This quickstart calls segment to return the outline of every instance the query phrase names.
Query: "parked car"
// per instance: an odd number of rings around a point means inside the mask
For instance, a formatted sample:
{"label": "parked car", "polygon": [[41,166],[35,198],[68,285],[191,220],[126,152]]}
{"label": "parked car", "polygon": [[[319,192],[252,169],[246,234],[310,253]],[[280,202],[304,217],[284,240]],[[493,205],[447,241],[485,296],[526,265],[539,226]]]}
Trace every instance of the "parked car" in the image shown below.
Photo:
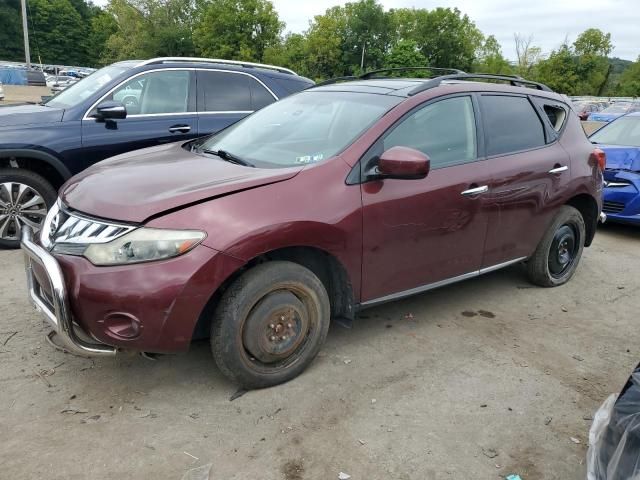
{"label": "parked car", "polygon": [[13,214],[0,222],[0,247],[18,247],[22,225],[28,224],[37,230],[47,211],[55,202],[57,189],[74,174],[100,160],[132,150],[205,135],[223,129],[258,109],[294,92],[309,87],[313,82],[286,69],[267,65],[208,59],[157,58],[145,61],[124,61],[104,68],[83,79],[41,104],[2,107],[0,111],[0,185],[9,185],[11,191],[4,193],[3,201],[14,204]]}
{"label": "parked car", "polygon": [[603,210],[611,221],[640,225],[640,111],[623,116],[608,124],[591,135],[590,140],[606,153],[606,169],[604,173],[605,186]]}
{"label": "parked car", "polygon": [[[167,353],[187,350],[193,337],[210,336],[213,354],[222,373],[247,388],[267,387],[294,378],[310,364],[325,340],[331,318],[350,323],[358,310],[486,273],[506,266],[525,262],[530,281],[545,287],[563,285],[574,275],[584,248],[592,243],[601,209],[603,154],[588,141],[576,116],[562,97],[541,85],[518,78],[460,73],[429,79],[370,79],[321,85],[278,101],[214,136],[153,147],[103,161],[67,181],[37,238],[28,226],[22,232],[31,297],[69,348],[93,355],[113,355],[119,349]],[[476,82],[480,78],[536,88]]]}
{"label": "parked car", "polygon": [[74,77],[58,75],[59,76],[50,76],[46,81],[46,86],[50,87],[51,91],[55,93],[63,90],[76,83],[77,83],[78,79]]}
{"label": "parked car", "polygon": [[39,70],[27,70],[27,84],[30,86],[46,86],[46,81],[45,76],[43,72]]}
{"label": "parked car", "polygon": [[634,112],[640,111],[640,103],[636,102],[617,102],[599,112],[591,113],[588,118],[589,121],[609,122],[623,115]]}
{"label": "parked car", "polygon": [[595,112],[599,112],[602,108],[600,103],[596,102],[588,101],[577,101],[573,103],[574,109],[581,121],[586,121],[591,113]]}

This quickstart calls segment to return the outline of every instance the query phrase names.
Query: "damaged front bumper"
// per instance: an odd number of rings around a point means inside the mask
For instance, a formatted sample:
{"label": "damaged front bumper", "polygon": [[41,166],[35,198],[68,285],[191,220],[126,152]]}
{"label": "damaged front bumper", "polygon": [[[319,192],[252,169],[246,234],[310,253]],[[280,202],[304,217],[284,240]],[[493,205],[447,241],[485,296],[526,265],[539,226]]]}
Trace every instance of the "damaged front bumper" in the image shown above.
{"label": "damaged front bumper", "polygon": [[[24,226],[22,232],[21,247],[25,255],[25,268],[26,272],[29,298],[37,310],[41,312],[53,330],[59,337],[65,348],[73,353],[85,356],[114,356],[118,350],[114,347],[104,344],[88,342],[79,335],[73,322],[68,296],[63,274],[58,262],[48,251],[37,244],[33,240],[34,233],[30,227]],[[34,264],[38,265],[45,274],[48,288],[43,288],[33,270]]]}

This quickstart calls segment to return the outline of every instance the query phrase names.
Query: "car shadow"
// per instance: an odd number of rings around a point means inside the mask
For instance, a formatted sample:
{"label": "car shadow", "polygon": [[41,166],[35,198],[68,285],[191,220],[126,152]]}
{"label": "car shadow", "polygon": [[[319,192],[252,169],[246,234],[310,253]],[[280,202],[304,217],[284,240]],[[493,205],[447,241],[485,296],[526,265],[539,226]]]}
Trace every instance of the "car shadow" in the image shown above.
{"label": "car shadow", "polygon": [[640,227],[632,225],[626,224],[607,221],[603,224],[599,224],[598,230],[614,236],[618,238],[633,238],[640,239]]}

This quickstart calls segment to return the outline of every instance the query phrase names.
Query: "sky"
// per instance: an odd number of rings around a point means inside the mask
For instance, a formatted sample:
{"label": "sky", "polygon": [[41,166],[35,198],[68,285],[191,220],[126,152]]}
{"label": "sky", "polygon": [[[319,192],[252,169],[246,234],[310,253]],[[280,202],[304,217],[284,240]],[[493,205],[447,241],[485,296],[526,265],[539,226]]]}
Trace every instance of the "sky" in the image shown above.
{"label": "sky", "polygon": [[[611,55],[630,60],[636,60],[640,54],[640,0],[382,0],[385,9],[408,7],[432,9],[438,7],[456,7],[468,15],[485,35],[494,35],[501,44],[504,56],[512,60],[516,58],[513,36],[516,32],[525,37],[533,36],[532,45],[540,46],[545,54],[556,48],[567,38],[571,43],[582,31],[592,27],[611,33],[614,49]],[[335,5],[340,5],[347,2],[332,0],[272,0],[281,20],[286,22],[286,31],[301,32],[308,28],[309,20]],[[108,0],[93,0],[98,5],[105,5]]]}

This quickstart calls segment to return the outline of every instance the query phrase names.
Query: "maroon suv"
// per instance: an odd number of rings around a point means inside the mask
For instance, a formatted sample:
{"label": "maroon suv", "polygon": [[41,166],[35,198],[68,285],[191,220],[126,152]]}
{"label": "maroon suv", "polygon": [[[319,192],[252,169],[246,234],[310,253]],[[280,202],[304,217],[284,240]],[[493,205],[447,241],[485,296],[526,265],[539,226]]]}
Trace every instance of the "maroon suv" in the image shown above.
{"label": "maroon suv", "polygon": [[360,309],[469,278],[513,264],[524,263],[532,283],[550,288],[567,282],[575,272],[584,247],[592,243],[600,213],[604,155],[587,140],[576,115],[562,97],[542,85],[508,77],[490,77],[494,83],[479,82],[487,76],[455,74],[429,79],[377,79],[349,81],[315,87],[270,105],[213,137],[130,152],[98,164],[68,181],[38,235],[25,227],[21,245],[26,253],[30,296],[68,347],[90,355],[113,355],[119,350],[168,353],[186,351],[194,337],[209,335],[214,357],[223,374],[249,389],[282,383],[301,373],[317,354],[327,335],[330,319],[349,323]]}

